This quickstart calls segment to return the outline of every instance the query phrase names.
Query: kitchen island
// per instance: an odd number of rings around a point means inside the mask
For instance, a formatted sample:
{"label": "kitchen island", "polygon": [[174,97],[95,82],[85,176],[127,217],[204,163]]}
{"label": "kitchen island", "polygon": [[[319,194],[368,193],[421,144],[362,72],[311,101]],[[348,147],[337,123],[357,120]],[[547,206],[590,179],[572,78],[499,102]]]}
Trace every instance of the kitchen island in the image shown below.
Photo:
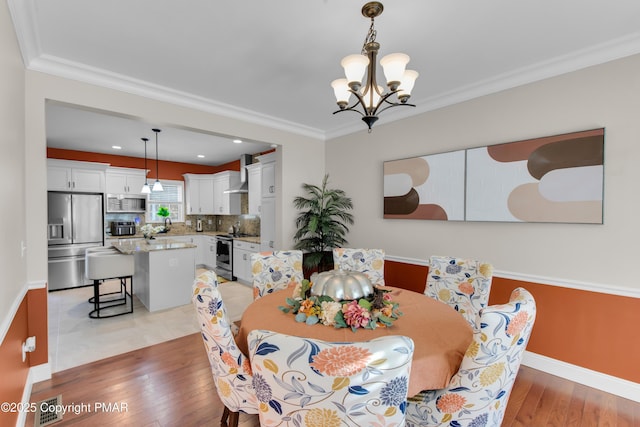
{"label": "kitchen island", "polygon": [[123,254],[134,254],[135,270],[133,278],[133,289],[134,293],[147,309],[151,312],[188,304],[191,302],[192,287],[196,270],[196,245],[168,238],[147,241],[143,239],[120,239],[112,245]]}

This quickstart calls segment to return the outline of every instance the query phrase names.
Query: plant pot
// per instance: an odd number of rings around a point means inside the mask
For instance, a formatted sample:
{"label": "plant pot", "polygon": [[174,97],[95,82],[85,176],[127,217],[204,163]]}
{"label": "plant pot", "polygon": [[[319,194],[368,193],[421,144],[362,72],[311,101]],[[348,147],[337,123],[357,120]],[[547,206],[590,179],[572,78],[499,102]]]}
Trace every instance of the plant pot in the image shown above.
{"label": "plant pot", "polygon": [[303,274],[304,278],[309,279],[312,274],[316,272],[321,273],[319,272],[334,270],[333,251],[324,251],[320,262],[317,266],[311,267],[305,266],[305,258],[310,254],[306,253],[303,254]]}

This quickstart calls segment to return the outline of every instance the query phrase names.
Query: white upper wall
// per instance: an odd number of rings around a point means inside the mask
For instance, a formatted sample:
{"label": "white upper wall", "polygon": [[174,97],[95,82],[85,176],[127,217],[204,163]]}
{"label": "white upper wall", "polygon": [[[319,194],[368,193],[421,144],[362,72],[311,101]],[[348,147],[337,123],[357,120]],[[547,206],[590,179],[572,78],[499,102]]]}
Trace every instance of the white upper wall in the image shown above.
{"label": "white upper wall", "polygon": [[[2,183],[0,194],[2,205],[0,212],[0,221],[3,225],[2,236],[2,245],[0,245],[0,343],[2,341],[11,321],[26,289],[26,255],[22,257],[22,243],[26,244],[25,207],[25,192],[24,179],[25,175],[24,154],[25,124],[24,101],[24,87],[25,83],[24,68],[6,2],[1,2],[0,9],[0,126],[2,133],[0,140],[0,179]],[[42,227],[43,232],[47,229]]]}
{"label": "white upper wall", "polygon": [[[344,190],[353,199],[355,222],[348,237],[350,247],[384,248],[388,256],[426,261],[430,255],[448,255],[483,259],[492,263],[497,270],[565,282],[573,281],[640,291],[640,285],[633,271],[638,253],[637,240],[640,235],[640,165],[640,56],[634,56],[473,100],[386,125],[376,125],[370,135],[366,131],[328,141],[326,168],[333,186]],[[592,129],[605,127],[605,160],[604,225],[457,222],[383,219],[383,161]]]}

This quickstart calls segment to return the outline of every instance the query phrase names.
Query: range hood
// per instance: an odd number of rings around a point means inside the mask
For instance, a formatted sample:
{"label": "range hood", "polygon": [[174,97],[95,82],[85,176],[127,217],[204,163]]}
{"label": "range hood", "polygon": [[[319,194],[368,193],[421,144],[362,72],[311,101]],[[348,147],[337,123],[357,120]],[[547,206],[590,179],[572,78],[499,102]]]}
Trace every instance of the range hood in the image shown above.
{"label": "range hood", "polygon": [[240,158],[240,183],[236,186],[234,186],[224,191],[224,193],[238,194],[239,193],[248,193],[247,173],[246,166],[252,164],[252,155],[248,154],[243,154]]}

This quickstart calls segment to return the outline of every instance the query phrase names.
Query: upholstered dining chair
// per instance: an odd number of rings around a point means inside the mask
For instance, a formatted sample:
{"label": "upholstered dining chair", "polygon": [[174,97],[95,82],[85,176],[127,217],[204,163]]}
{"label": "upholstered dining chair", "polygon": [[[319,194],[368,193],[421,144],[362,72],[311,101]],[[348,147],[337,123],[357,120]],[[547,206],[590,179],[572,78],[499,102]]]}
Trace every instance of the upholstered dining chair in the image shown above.
{"label": "upholstered dining chair", "polygon": [[192,301],[196,309],[198,320],[201,326],[201,333],[210,363],[211,369],[218,394],[225,407],[221,422],[223,426],[237,427],[239,418],[239,412],[250,414],[258,414],[257,398],[252,383],[253,378],[249,360],[238,348],[231,330],[231,326],[218,286],[217,275],[212,271],[205,271],[194,280]]}
{"label": "upholstered dining chair", "polygon": [[517,288],[511,294],[509,303],[501,305],[493,305],[482,309],[480,316],[480,329],[474,332],[474,339],[466,351],[459,370],[453,377],[448,387],[444,389],[424,391],[408,399],[406,427],[431,426],[449,426],[454,425],[462,427],[501,426],[508,400],[533,327],[536,315],[536,304],[532,295],[523,288]]}
{"label": "upholstered dining chair", "polygon": [[387,336],[364,342],[332,343],[262,330],[252,330],[248,336],[249,353],[254,374],[253,383],[259,402],[260,426],[404,426],[406,399],[409,376],[414,347],[412,338],[401,336]]}
{"label": "upholstered dining chair", "polygon": [[292,283],[297,285],[301,283],[303,279],[303,271],[302,267],[303,255],[301,250],[287,250],[285,251],[261,252],[252,254],[251,259],[253,283],[253,298],[257,299],[276,290],[287,288]]}
{"label": "upholstered dining chair", "polygon": [[443,256],[431,256],[429,260],[429,269],[424,294],[449,305],[462,314],[472,327],[477,328],[477,318],[481,309],[487,306],[492,280],[493,268],[491,264],[475,260]]}
{"label": "upholstered dining chair", "polygon": [[351,270],[364,273],[370,280],[373,285],[385,286],[384,275],[384,265],[385,251],[381,249],[365,249],[343,248],[333,248],[334,265],[336,269]]}

